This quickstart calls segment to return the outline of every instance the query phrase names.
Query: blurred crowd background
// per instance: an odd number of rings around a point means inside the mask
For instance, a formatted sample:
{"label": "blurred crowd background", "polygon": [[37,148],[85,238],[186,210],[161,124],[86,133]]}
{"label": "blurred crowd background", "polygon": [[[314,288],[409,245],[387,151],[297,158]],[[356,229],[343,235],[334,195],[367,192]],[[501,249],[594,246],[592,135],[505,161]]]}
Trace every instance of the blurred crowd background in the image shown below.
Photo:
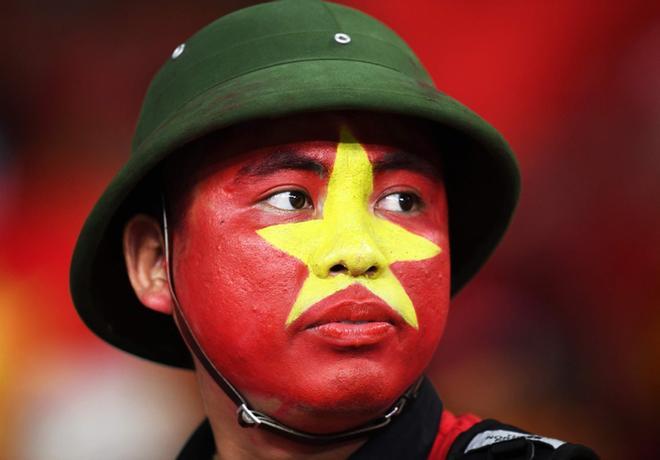
{"label": "blurred crowd background", "polygon": [[[447,407],[498,419],[550,436],[594,446],[604,459],[656,459],[660,450],[660,95],[660,4],[654,0],[444,1],[341,0],[375,16],[397,30],[419,55],[441,90],[457,98],[491,121],[508,139],[519,157],[523,175],[522,200],[508,235],[486,268],[456,297],[445,337],[429,371]],[[177,45],[199,28],[222,14],[256,2],[238,1],[1,0],[0,17],[0,459],[171,459],[203,415],[191,373],[157,366],[115,350],[94,337],[76,317],[68,292],[68,265],[77,234],[88,211],[127,155],[142,96],[152,75]]]}

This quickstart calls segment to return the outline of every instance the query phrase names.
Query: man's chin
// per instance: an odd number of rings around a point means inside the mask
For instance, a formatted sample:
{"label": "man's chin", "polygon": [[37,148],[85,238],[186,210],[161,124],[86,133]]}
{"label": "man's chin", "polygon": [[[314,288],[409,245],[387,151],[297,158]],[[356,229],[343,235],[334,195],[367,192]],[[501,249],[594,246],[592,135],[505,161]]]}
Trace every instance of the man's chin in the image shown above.
{"label": "man's chin", "polygon": [[291,427],[304,432],[319,434],[324,434],[341,432],[357,428],[385,414],[390,405],[374,407],[356,406],[348,408],[313,408],[306,407],[287,411],[286,415],[281,415],[277,417],[279,421]]}
{"label": "man's chin", "polygon": [[[391,382],[375,379],[363,380],[358,378],[352,380],[344,381],[339,384],[335,382],[319,387],[313,392],[310,388],[298,389],[292,388],[284,401],[272,415],[282,422],[292,427],[303,431],[315,433],[329,433],[353,429],[384,415],[406,390],[409,384],[395,385]],[[294,397],[297,392],[299,397]]]}

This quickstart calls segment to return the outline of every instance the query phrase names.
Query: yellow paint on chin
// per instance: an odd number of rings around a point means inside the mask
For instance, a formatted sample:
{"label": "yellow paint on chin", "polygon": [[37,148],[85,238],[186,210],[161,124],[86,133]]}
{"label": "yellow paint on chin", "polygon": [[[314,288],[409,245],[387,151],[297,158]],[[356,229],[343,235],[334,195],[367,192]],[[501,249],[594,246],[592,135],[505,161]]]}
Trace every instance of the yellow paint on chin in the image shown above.
{"label": "yellow paint on chin", "polygon": [[[413,304],[400,282],[392,272],[390,266],[393,262],[422,260],[436,256],[442,249],[429,240],[385,219],[375,216],[369,208],[369,198],[373,190],[373,169],[365,149],[353,136],[347,128],[342,127],[335,160],[328,184],[322,219],[270,226],[256,231],[259,235],[275,247],[307,265],[309,273],[286,320],[287,326],[297,319],[308,308],[327,297],[354,284],[362,285],[393,308],[411,327],[418,328],[418,322]],[[334,274],[330,268],[336,265],[342,265],[348,270]]]}

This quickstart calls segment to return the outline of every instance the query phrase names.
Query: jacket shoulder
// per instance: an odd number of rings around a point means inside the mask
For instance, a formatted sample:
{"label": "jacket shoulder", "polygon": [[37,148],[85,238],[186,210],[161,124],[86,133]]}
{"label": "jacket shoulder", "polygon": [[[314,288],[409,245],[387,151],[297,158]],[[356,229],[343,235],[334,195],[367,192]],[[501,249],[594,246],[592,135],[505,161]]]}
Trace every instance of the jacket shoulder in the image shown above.
{"label": "jacket shoulder", "polygon": [[436,441],[428,460],[516,460],[520,459],[531,460],[598,460],[599,458],[594,451],[580,444],[575,444],[552,438],[530,433],[513,426],[491,419],[481,420],[470,414],[458,417],[448,412],[446,420],[444,415],[438,431]]}

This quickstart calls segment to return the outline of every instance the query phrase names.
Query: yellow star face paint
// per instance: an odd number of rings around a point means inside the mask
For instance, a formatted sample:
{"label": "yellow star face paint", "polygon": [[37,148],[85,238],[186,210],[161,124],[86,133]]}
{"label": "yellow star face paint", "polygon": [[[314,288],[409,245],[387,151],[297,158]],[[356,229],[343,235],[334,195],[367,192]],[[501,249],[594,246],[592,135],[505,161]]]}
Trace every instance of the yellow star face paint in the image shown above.
{"label": "yellow star face paint", "polygon": [[288,326],[308,308],[327,297],[354,284],[360,284],[384,301],[412,327],[418,328],[418,321],[414,306],[401,284],[390,268],[393,263],[427,259],[435,256],[441,252],[441,248],[433,242],[383,218],[377,216],[369,208],[369,199],[373,191],[373,168],[365,149],[346,127],[342,127],[340,141],[337,146],[336,156],[328,183],[327,194],[320,219],[271,226],[258,230],[258,234],[275,247],[304,263],[308,268],[309,273],[286,320]]}

